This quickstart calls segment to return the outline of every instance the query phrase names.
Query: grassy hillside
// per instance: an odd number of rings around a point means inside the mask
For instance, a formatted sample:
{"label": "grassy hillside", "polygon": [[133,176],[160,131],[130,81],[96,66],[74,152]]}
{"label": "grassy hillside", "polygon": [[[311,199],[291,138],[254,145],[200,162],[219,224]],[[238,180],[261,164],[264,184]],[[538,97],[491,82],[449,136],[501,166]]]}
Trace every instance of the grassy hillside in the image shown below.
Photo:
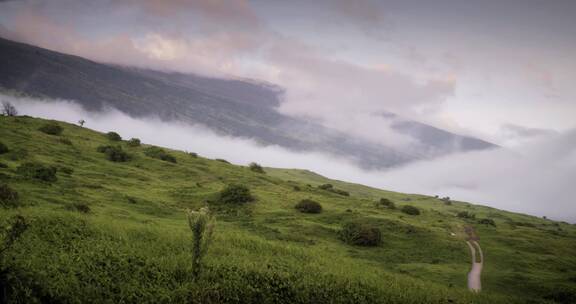
{"label": "grassy hillside", "polygon": [[[576,226],[459,202],[450,205],[431,197],[395,193],[327,179],[307,171],[266,168],[267,174],[256,173],[244,167],[166,149],[167,153],[175,157],[175,163],[146,156],[147,145],[132,147],[126,141],[112,142],[102,133],[56,121],[64,129],[60,135],[49,135],[38,130],[49,121],[26,117],[0,117],[0,141],[10,150],[0,156],[0,183],[18,192],[19,201],[0,208],[1,245],[0,262],[1,297],[10,302],[113,302],[280,303],[518,303],[556,301],[571,301],[576,283]],[[191,235],[184,210],[207,206],[216,212],[217,221],[214,238],[205,260],[205,267],[198,280],[191,276]],[[486,259],[483,280],[483,291],[477,296],[465,289],[470,257],[463,236],[464,225],[473,225],[479,234]],[[371,224],[382,231],[382,241],[376,248],[346,245],[337,237],[342,225],[351,221]],[[237,206],[218,203],[218,194],[226,185],[236,183],[248,186],[256,200]],[[57,167],[56,181],[48,182],[31,178],[20,166],[32,162]],[[111,162],[97,149],[104,145],[119,145],[132,157],[127,162]],[[293,207],[303,198],[320,202],[324,210],[318,214],[301,213]],[[374,202],[383,197],[393,201],[398,209],[376,207]],[[420,208],[421,215],[409,215],[399,211],[404,204]],[[316,186],[328,183],[348,193],[348,197]],[[463,211],[476,214],[473,220],[456,216]],[[483,218],[492,219],[497,226],[478,224]],[[16,239],[14,231],[22,226],[28,227]]]}

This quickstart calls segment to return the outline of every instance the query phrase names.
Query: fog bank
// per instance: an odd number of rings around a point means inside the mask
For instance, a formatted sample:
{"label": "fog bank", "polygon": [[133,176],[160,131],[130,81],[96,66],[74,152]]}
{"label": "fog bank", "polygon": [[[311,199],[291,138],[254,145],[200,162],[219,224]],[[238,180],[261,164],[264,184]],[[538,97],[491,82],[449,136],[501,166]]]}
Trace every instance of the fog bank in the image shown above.
{"label": "fog bank", "polygon": [[250,139],[234,138],[217,134],[201,126],[174,122],[163,122],[156,118],[136,119],[115,110],[110,110],[100,113],[87,112],[74,103],[65,101],[43,101],[36,99],[3,96],[2,100],[9,100],[16,106],[20,114],[53,119],[74,123],[81,119],[86,120],[85,127],[104,132],[117,131],[123,138],[138,137],[145,143],[194,152],[209,158],[222,158],[241,165],[254,161],[266,166],[274,167],[307,169],[331,178],[363,184],[388,190],[433,195],[449,196],[456,199],[503,209],[561,220],[576,222],[576,188],[572,185],[576,177],[576,130],[541,137],[537,140],[509,149],[464,153],[427,161],[415,162],[400,168],[384,171],[368,171],[360,169],[347,160],[320,153],[298,153],[276,146],[263,146]]}

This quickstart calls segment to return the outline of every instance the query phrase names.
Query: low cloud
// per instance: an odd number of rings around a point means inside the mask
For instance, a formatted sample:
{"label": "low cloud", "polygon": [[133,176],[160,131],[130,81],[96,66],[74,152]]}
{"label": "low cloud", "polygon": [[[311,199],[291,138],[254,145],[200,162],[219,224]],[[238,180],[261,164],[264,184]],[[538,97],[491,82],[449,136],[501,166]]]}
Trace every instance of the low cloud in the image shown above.
{"label": "low cloud", "polygon": [[65,101],[49,102],[33,99],[8,97],[4,98],[15,104],[21,114],[56,119],[74,123],[80,119],[85,119],[87,127],[101,131],[118,131],[124,138],[135,137],[141,138],[143,142],[182,150],[193,151],[210,158],[224,158],[234,163],[244,165],[255,160],[265,166],[308,169],[331,178],[359,183],[384,189],[412,193],[449,196],[457,200],[462,200],[512,211],[576,222],[576,188],[572,185],[576,177],[576,130],[550,135],[512,149],[503,149],[459,154],[429,161],[416,162],[400,168],[388,171],[364,171],[346,160],[319,153],[296,153],[277,146],[262,146],[251,140],[234,138],[218,135],[203,127],[171,122],[163,122],[156,118],[136,119],[114,110],[100,113],[89,113],[74,103]]}

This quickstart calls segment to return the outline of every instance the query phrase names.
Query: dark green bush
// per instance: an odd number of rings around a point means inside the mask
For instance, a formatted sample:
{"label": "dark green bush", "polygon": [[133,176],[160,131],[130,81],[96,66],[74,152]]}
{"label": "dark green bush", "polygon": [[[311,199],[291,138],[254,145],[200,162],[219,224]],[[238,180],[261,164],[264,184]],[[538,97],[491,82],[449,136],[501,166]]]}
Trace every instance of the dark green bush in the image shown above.
{"label": "dark green bush", "polygon": [[420,214],[420,210],[417,208],[413,206],[409,205],[406,205],[401,208],[401,210],[402,212],[410,215],[418,215]]}
{"label": "dark green bush", "polygon": [[18,207],[19,205],[19,197],[18,192],[9,187],[7,184],[1,183],[0,184],[0,206],[5,208],[10,207]]}
{"label": "dark green bush", "polygon": [[85,203],[73,203],[66,206],[66,209],[72,211],[77,211],[83,213],[90,213],[91,211],[90,207]]}
{"label": "dark green bush", "polygon": [[47,182],[53,182],[57,181],[57,175],[56,177],[57,168],[52,166],[47,166],[40,163],[34,162],[28,162],[24,163],[17,168],[17,172],[18,174],[30,179],[35,179]]}
{"label": "dark green bush", "polygon": [[337,189],[330,189],[329,191],[339,195],[346,196],[350,196],[349,192],[343,190]]}
{"label": "dark green bush", "polygon": [[478,222],[481,224],[490,225],[495,227],[496,225],[494,220],[493,219],[483,218],[485,219],[480,219]]}
{"label": "dark green bush", "polygon": [[308,199],[304,199],[295,205],[295,208],[301,212],[306,213],[320,213],[322,212],[322,208],[321,204],[315,201]]}
{"label": "dark green bush", "polygon": [[112,146],[108,145],[106,146],[100,146],[97,148],[97,152],[103,153],[105,154],[107,159],[114,162],[126,162],[130,160],[131,159],[131,155],[127,153],[119,146]]}
{"label": "dark green bush", "polygon": [[63,166],[58,166],[58,171],[60,171],[64,173],[64,174],[71,175],[74,171],[74,169],[69,167]]}
{"label": "dark green bush", "polygon": [[249,169],[254,172],[259,173],[265,173],[265,172],[262,166],[254,162],[253,162],[249,164]]}
{"label": "dark green bush", "polygon": [[197,158],[198,156],[198,154],[194,152],[188,152],[187,154],[193,158]]}
{"label": "dark green bush", "polygon": [[127,141],[127,145],[130,147],[137,147],[141,145],[141,143],[140,139],[136,138],[131,138],[131,139]]}
{"label": "dark green bush", "polygon": [[46,134],[53,135],[59,135],[62,133],[63,129],[62,127],[55,123],[48,123],[37,129],[40,131]]}
{"label": "dark green bush", "polygon": [[9,149],[8,148],[4,143],[0,142],[0,154],[3,154],[9,152]]}
{"label": "dark green bush", "polygon": [[333,185],[331,184],[321,184],[323,185],[319,185],[318,188],[324,190],[328,190],[333,189]]}
{"label": "dark green bush", "polygon": [[376,207],[383,207],[391,209],[396,209],[395,203],[392,201],[386,198],[381,198],[380,200],[375,203]]}
{"label": "dark green bush", "polygon": [[4,164],[5,163],[0,163],[0,168],[8,168],[8,165]]}
{"label": "dark green bush", "polygon": [[10,160],[17,161],[25,159],[29,156],[28,150],[27,150],[23,148],[18,148],[10,152],[9,157]]}
{"label": "dark green bush", "polygon": [[293,187],[294,192],[295,191],[301,191],[301,188],[299,186],[295,185]]}
{"label": "dark green bush", "polygon": [[462,212],[458,212],[457,217],[467,219],[473,219],[475,218],[475,214],[467,211],[460,211]]}
{"label": "dark green bush", "polygon": [[215,160],[223,163],[230,164],[230,162],[226,161],[228,160],[222,159],[215,159]]}
{"label": "dark green bush", "polygon": [[120,135],[118,133],[114,132],[111,131],[111,132],[106,133],[106,136],[108,140],[113,141],[121,141],[122,139]]}
{"label": "dark green bush", "polygon": [[381,232],[379,228],[368,224],[352,222],[344,224],[342,228],[339,232],[339,238],[346,243],[350,245],[363,246],[377,246],[381,243],[382,237]]}
{"label": "dark green bush", "polygon": [[249,188],[243,185],[231,184],[233,185],[229,185],[220,192],[219,197],[219,202],[226,204],[241,204],[249,202],[254,200],[254,197],[252,196]]}
{"label": "dark green bush", "polygon": [[169,154],[164,150],[160,148],[156,147],[149,147],[144,150],[144,154],[149,157],[154,158],[173,163],[177,162],[175,157]]}

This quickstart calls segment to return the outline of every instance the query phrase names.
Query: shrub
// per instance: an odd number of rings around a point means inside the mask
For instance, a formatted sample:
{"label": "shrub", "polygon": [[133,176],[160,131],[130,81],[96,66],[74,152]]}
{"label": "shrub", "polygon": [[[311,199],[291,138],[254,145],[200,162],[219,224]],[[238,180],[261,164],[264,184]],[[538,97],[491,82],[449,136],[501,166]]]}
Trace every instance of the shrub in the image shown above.
{"label": "shrub", "polygon": [[73,203],[66,206],[66,209],[72,211],[77,211],[83,213],[90,213],[91,211],[90,207],[85,203]]}
{"label": "shrub", "polygon": [[350,196],[349,192],[343,190],[337,189],[330,189],[329,191],[339,195],[346,196]]}
{"label": "shrub", "polygon": [[467,219],[473,219],[475,218],[475,214],[467,211],[460,211],[462,212],[458,212],[457,217]]}
{"label": "shrub", "polygon": [[193,158],[197,158],[198,156],[198,154],[194,152],[188,152],[187,154]]}
{"label": "shrub", "polygon": [[74,169],[69,167],[62,166],[58,166],[58,170],[64,173],[64,174],[71,175],[74,171]]}
{"label": "shrub", "polygon": [[9,154],[9,159],[15,161],[23,160],[23,159],[27,158],[29,154],[27,150],[23,148],[19,148],[14,150]]}
{"label": "shrub", "polygon": [[126,162],[130,160],[131,159],[131,155],[130,155],[123,150],[120,146],[112,146],[109,145],[105,146],[100,146],[97,148],[97,152],[103,153],[105,154],[107,159],[114,162]]}
{"label": "shrub", "polygon": [[231,163],[224,159],[214,159],[217,161],[222,162],[228,164],[229,164]]}
{"label": "shrub", "polygon": [[328,190],[333,189],[333,185],[331,184],[321,184],[323,185],[319,185],[318,188],[324,190]]}
{"label": "shrub", "polygon": [[18,192],[14,190],[7,185],[2,183],[1,185],[0,183],[0,206],[3,207],[17,207],[19,204],[19,199]]}
{"label": "shrub", "polygon": [[409,205],[406,205],[401,208],[401,210],[402,212],[407,214],[410,215],[418,215],[420,214],[420,210],[417,208],[413,206]]}
{"label": "shrub", "polygon": [[40,131],[46,134],[53,135],[59,135],[62,133],[63,129],[62,127],[55,123],[48,123],[37,129]]}
{"label": "shrub", "polygon": [[321,204],[315,201],[308,199],[304,199],[295,205],[296,209],[303,213],[320,213],[322,212],[322,208]]}
{"label": "shrub", "polygon": [[188,210],[187,215],[189,226],[192,232],[193,241],[192,246],[192,274],[194,278],[197,278],[200,273],[202,265],[202,260],[207,251],[212,238],[212,235],[215,224],[215,219],[209,212],[208,208],[203,208],[197,211]]}
{"label": "shrub", "polygon": [[4,143],[0,142],[0,154],[3,154],[9,152],[9,149],[8,148]]}
{"label": "shrub", "polygon": [[[3,257],[3,253],[12,247],[12,246],[21,236],[27,229],[29,225],[25,218],[21,215],[17,215],[13,217],[12,216],[12,220],[4,234],[4,238],[1,245],[0,252],[0,261]],[[0,277],[0,278],[4,279],[6,277]],[[5,272],[0,274],[5,275]],[[3,272],[6,270],[2,268]],[[6,286],[1,286],[4,288]]]}
{"label": "shrub", "polygon": [[0,163],[0,168],[8,168],[8,165],[4,164],[5,163]]}
{"label": "shrub", "polygon": [[298,185],[294,185],[293,188],[293,190],[299,192],[297,191],[301,191],[301,189]]}
{"label": "shrub", "polygon": [[132,139],[128,140],[127,145],[130,147],[137,147],[141,145],[141,143],[140,139],[136,138],[130,138]]}
{"label": "shrub", "polygon": [[14,116],[18,115],[18,112],[16,108],[9,102],[3,102],[2,105],[2,115],[9,116]]}
{"label": "shrub", "polygon": [[395,203],[392,201],[386,198],[381,198],[377,203],[376,201],[376,206],[379,207],[385,207],[391,209],[396,209]]}
{"label": "shrub", "polygon": [[249,202],[254,200],[254,198],[251,194],[249,188],[243,185],[231,184],[233,185],[229,185],[220,192],[219,199],[220,203],[231,204],[241,204]]}
{"label": "shrub", "polygon": [[118,133],[114,132],[107,132],[106,135],[107,139],[111,141],[121,141],[122,139],[120,135]]}
{"label": "shrub", "polygon": [[358,223],[345,223],[339,233],[339,238],[346,243],[350,245],[365,246],[378,246],[381,242],[381,232],[379,228],[368,224]]}
{"label": "shrub", "polygon": [[57,181],[57,175],[56,177],[57,168],[52,166],[47,166],[40,163],[32,162],[28,162],[21,165],[17,168],[17,173],[27,178],[31,179],[35,179],[47,182],[53,182]]}
{"label": "shrub", "polygon": [[481,224],[490,225],[495,227],[496,225],[494,220],[493,219],[483,218],[485,219],[480,219],[478,222]]}
{"label": "shrub", "polygon": [[176,163],[176,158],[173,156],[169,154],[164,150],[160,148],[156,147],[149,147],[144,150],[144,154],[149,157],[154,158],[173,163]]}
{"label": "shrub", "polygon": [[254,162],[253,162],[249,164],[249,169],[254,172],[259,173],[260,173],[264,174],[265,172],[262,166]]}

